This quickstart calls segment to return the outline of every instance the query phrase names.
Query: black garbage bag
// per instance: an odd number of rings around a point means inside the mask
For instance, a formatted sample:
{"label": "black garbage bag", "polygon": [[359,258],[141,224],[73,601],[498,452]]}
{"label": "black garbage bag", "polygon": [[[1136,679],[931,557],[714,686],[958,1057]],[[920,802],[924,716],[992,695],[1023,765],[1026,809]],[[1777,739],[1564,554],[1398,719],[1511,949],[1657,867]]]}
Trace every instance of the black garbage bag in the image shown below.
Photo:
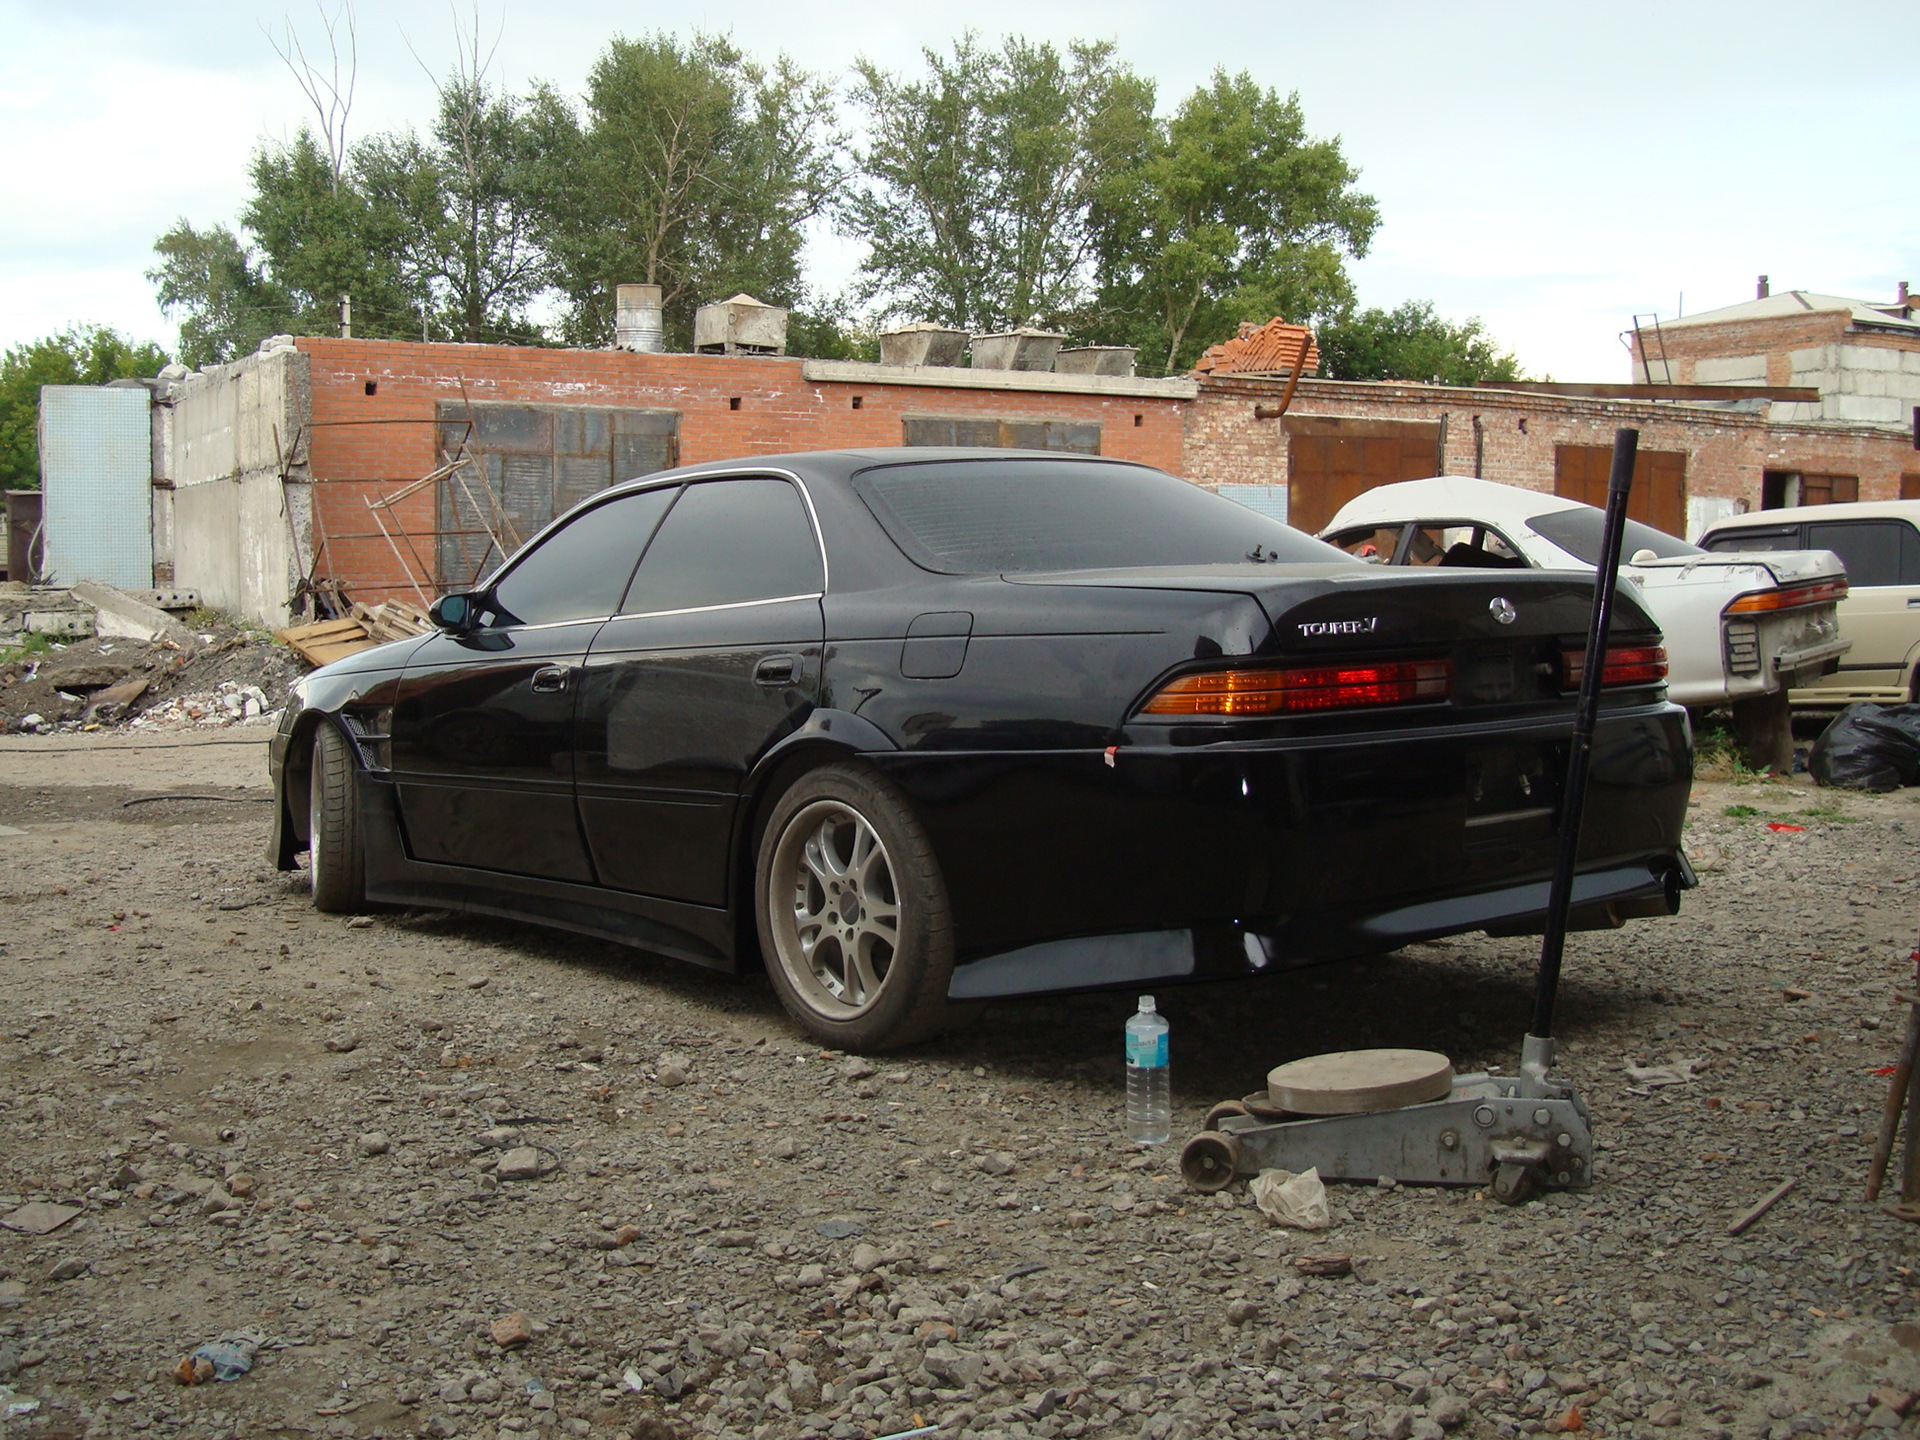
{"label": "black garbage bag", "polygon": [[1886,705],[1859,703],[1847,707],[1816,739],[1809,754],[1808,769],[1817,785],[1884,793],[1920,782],[1920,704]]}

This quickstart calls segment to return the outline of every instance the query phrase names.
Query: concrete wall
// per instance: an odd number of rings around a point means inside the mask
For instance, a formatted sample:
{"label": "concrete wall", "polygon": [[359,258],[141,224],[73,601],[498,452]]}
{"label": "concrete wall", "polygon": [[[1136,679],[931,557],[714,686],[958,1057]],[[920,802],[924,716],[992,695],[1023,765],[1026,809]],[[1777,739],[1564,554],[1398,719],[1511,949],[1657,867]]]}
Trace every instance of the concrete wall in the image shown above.
{"label": "concrete wall", "polygon": [[171,485],[173,585],[198,591],[204,604],[272,628],[291,623],[290,602],[309,565],[311,546],[305,459],[311,405],[308,360],[288,342],[268,341],[261,352],[232,363],[170,378],[159,396],[158,481]]}

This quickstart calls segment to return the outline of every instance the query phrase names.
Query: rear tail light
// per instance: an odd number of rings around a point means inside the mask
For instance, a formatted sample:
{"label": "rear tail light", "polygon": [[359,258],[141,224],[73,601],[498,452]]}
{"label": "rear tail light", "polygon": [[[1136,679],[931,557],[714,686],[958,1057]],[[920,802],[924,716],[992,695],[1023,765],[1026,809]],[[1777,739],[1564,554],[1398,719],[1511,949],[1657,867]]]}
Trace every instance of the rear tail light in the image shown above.
{"label": "rear tail light", "polygon": [[[1667,652],[1660,646],[1609,646],[1605,652],[1601,678],[1602,687],[1646,685],[1663,682],[1668,674]],[[1563,651],[1563,688],[1569,691],[1580,689],[1584,675],[1586,653],[1583,648],[1569,648]]]}
{"label": "rear tail light", "polygon": [[1201,672],[1179,677],[1160,689],[1144,707],[1144,713],[1158,715],[1250,717],[1446,700],[1451,690],[1452,662],[1437,659],[1342,665],[1250,668]]}
{"label": "rear tail light", "polygon": [[1845,598],[1848,592],[1848,582],[1844,579],[1831,579],[1755,592],[1739,597],[1725,607],[1724,615],[1769,613],[1838,601]]}

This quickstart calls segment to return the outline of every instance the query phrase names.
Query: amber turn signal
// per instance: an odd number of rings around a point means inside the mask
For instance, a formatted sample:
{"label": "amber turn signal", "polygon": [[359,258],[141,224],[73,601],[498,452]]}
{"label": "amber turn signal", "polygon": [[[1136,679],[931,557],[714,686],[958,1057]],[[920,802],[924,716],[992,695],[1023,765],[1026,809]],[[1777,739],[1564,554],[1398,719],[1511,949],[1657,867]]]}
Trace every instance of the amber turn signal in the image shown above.
{"label": "amber turn signal", "polygon": [[1726,606],[1723,615],[1767,613],[1810,606],[1844,599],[1849,591],[1846,579],[1835,579],[1756,592],[1738,598]]}
{"label": "amber turn signal", "polygon": [[1445,700],[1451,691],[1451,662],[1438,659],[1337,666],[1251,668],[1200,672],[1180,677],[1159,690],[1144,708],[1144,714],[1246,717]]}

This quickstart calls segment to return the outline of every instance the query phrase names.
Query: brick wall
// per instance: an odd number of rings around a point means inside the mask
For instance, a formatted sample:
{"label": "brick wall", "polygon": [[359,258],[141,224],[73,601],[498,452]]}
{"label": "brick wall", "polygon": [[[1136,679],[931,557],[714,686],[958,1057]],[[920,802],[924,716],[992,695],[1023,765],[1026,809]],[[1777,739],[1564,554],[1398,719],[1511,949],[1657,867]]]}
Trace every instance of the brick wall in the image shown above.
{"label": "brick wall", "polygon": [[971,416],[1098,423],[1103,454],[1180,470],[1184,444],[1183,401],[1175,397],[806,380],[800,359],[636,354],[626,352],[303,338],[297,344],[311,361],[312,412],[308,454],[314,482],[315,541],[326,546],[320,573],[345,583],[354,598],[371,605],[391,596],[415,599],[410,571],[431,597],[435,496],[430,486],[389,511],[388,529],[411,536],[421,564],[380,536],[366,501],[395,493],[436,464],[434,419],[438,403],[462,401],[665,408],[679,412],[680,463],[839,447],[901,445],[907,415]]}
{"label": "brick wall", "polygon": [[[1861,500],[1898,498],[1902,473],[1920,472],[1920,458],[1904,435],[1813,423],[1786,425],[1770,422],[1766,416],[1655,402],[1594,400],[1479,389],[1302,379],[1289,410],[1299,416],[1446,422],[1445,473],[1474,475],[1477,419],[1481,477],[1546,492],[1554,489],[1554,452],[1557,445],[1611,446],[1617,427],[1638,427],[1641,449],[1679,451],[1687,456],[1686,487],[1690,497],[1726,497],[1759,508],[1763,471],[1770,469],[1858,475]],[[1255,405],[1275,406],[1285,382],[1235,377],[1204,380],[1186,418],[1184,474],[1199,483],[1284,484],[1287,478],[1287,442],[1282,419],[1255,419]]]}

